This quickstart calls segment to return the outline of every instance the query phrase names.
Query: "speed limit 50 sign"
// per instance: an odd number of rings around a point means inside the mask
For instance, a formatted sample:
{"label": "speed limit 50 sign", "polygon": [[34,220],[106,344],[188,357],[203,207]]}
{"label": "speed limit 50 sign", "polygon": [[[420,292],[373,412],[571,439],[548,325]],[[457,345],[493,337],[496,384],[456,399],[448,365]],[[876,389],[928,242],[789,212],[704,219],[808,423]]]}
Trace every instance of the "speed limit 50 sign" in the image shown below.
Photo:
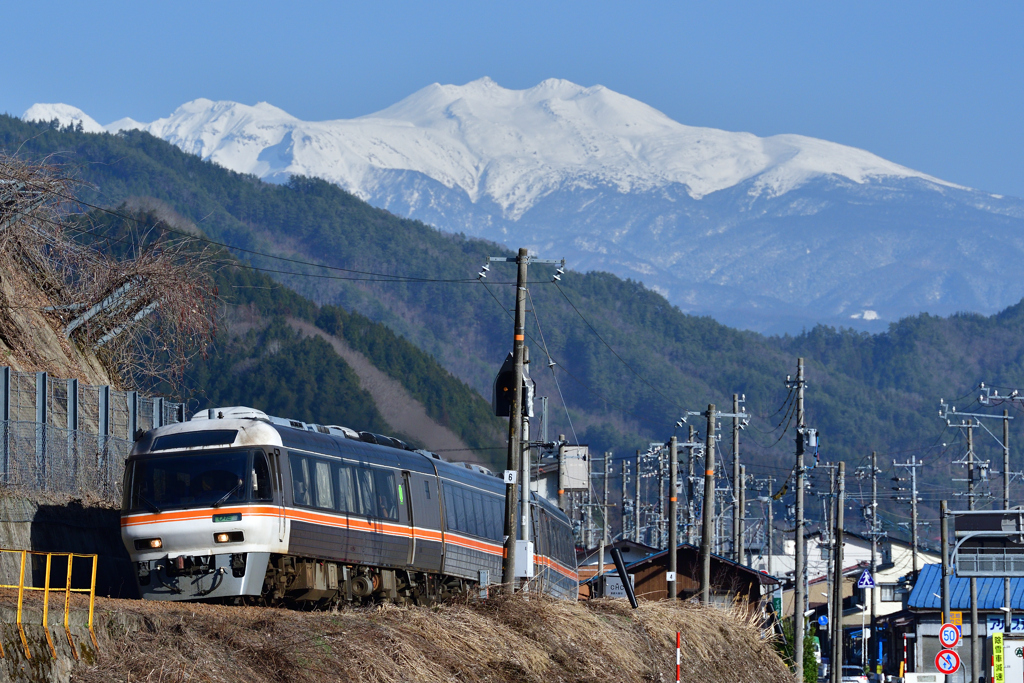
{"label": "speed limit 50 sign", "polygon": [[960,630],[954,625],[950,623],[944,623],[939,630],[939,639],[943,648],[947,649],[955,647],[960,643]]}

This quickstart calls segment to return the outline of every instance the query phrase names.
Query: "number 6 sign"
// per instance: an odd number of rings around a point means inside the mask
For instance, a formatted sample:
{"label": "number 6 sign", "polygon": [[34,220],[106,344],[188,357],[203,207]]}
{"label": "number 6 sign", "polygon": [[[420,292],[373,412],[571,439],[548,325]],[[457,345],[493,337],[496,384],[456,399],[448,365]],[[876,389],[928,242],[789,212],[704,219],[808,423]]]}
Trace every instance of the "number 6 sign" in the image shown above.
{"label": "number 6 sign", "polygon": [[955,647],[959,644],[960,638],[960,632],[958,628],[952,624],[946,623],[941,626],[939,633],[939,639],[942,647],[947,649]]}
{"label": "number 6 sign", "polygon": [[959,669],[961,662],[959,657],[955,651],[946,649],[941,651],[936,655],[935,662],[936,668],[940,673],[947,674],[951,674],[955,672]]}

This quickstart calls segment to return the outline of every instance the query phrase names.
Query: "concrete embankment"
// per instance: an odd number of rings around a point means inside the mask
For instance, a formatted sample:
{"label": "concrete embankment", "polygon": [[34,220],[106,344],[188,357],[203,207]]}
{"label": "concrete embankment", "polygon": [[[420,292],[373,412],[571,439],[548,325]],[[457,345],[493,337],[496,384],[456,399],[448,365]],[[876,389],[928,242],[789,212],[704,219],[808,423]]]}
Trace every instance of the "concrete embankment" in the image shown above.
{"label": "concrete embankment", "polygon": [[[33,499],[11,494],[0,496],[0,548],[48,552],[98,554],[97,595],[126,598],[138,597],[130,559],[120,537],[120,511],[108,506],[59,499],[47,500],[46,495],[37,495]],[[18,556],[0,552],[0,584],[17,584],[20,569]],[[26,583],[43,587],[45,558],[38,556],[30,559],[31,564],[26,570]],[[89,564],[80,559],[75,561],[73,583],[77,587],[88,587]],[[67,568],[62,560],[57,560],[51,570],[54,584],[63,586]]]}

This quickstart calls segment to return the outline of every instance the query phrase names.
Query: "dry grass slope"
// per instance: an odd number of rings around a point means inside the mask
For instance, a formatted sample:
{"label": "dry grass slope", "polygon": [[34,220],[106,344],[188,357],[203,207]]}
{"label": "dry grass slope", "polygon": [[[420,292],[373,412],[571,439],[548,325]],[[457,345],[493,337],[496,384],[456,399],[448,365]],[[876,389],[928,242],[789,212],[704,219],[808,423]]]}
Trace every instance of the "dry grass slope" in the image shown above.
{"label": "dry grass slope", "polygon": [[649,681],[675,680],[675,631],[682,631],[684,680],[741,683],[789,683],[792,675],[754,624],[729,611],[663,603],[644,603],[634,613],[624,601],[606,600],[575,604],[531,597],[528,601],[516,596],[477,604],[453,604],[429,608],[381,608],[312,613],[260,608],[233,608],[221,606],[102,601],[99,659],[91,665],[79,664],[72,679],[83,682],[130,681],[234,681],[308,683],[331,681],[440,683],[454,681],[490,682]]}

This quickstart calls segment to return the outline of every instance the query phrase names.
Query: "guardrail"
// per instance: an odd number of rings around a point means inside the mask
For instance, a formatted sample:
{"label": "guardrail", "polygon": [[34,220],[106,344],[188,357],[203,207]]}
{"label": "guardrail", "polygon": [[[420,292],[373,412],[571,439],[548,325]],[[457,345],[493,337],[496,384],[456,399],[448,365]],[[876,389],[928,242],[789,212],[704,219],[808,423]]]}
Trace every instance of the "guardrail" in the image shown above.
{"label": "guardrail", "polygon": [[[16,622],[27,659],[32,657],[23,625],[25,591],[43,591],[42,624],[51,653],[56,658],[56,650],[51,636],[49,624],[49,602],[51,592],[64,592],[64,614],[63,623],[65,634],[75,659],[79,659],[78,653],[73,641],[69,623],[71,593],[89,593],[89,605],[87,626],[94,646],[98,652],[98,644],[93,628],[98,554],[87,554],[0,549],[0,553],[20,554],[19,584],[0,584],[0,588],[17,589],[18,593]],[[25,573],[28,556],[46,556],[44,584],[42,587],[26,585]],[[91,559],[91,576],[88,588],[72,588],[74,558]],[[51,587],[52,560],[56,558],[66,558],[67,564],[66,579],[63,587]],[[6,656],[0,643],[0,657]]]}

